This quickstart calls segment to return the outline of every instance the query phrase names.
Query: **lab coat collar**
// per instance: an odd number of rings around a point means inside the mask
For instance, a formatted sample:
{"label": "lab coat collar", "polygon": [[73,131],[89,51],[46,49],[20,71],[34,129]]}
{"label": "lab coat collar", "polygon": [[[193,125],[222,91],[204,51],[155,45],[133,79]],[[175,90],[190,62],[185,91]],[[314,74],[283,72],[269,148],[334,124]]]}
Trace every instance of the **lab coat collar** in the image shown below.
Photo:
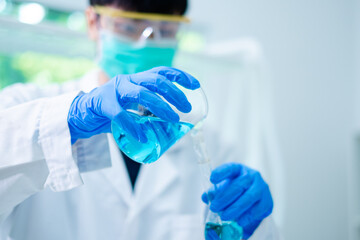
{"label": "lab coat collar", "polygon": [[159,196],[170,188],[179,177],[179,173],[175,163],[176,149],[175,147],[173,151],[169,151],[157,161],[151,164],[141,166],[138,177],[136,182],[134,192],[132,189],[131,184],[125,164],[117,145],[111,134],[108,134],[108,138],[112,164],[112,170],[105,175],[107,179],[129,208],[129,213],[127,221],[131,221],[144,209]]}
{"label": "lab coat collar", "polygon": [[173,184],[178,180],[180,175],[177,168],[175,164],[175,159],[170,152],[169,154],[164,155],[158,160],[151,164],[143,165],[137,180],[134,193],[135,195],[134,202],[131,203],[134,205],[134,211],[132,211],[132,217],[130,214],[130,219],[138,214],[150,204],[155,201],[161,195],[170,189]]}
{"label": "lab coat collar", "polygon": [[111,170],[106,172],[105,177],[108,181],[113,187],[120,197],[129,208],[133,200],[134,196],[132,192],[131,184],[125,164],[117,145],[111,133],[107,135],[109,146],[111,161],[111,166],[112,164]]}

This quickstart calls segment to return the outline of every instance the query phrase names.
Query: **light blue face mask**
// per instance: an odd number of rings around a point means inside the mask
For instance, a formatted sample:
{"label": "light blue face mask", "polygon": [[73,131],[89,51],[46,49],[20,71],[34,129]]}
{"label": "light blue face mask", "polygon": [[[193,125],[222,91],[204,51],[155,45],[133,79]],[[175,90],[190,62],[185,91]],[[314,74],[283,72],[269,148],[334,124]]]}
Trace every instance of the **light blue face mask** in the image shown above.
{"label": "light blue face mask", "polygon": [[155,41],[147,40],[141,44],[134,43],[126,39],[122,39],[110,32],[104,32],[101,32],[100,47],[100,54],[98,63],[100,68],[104,70],[107,75],[111,78],[119,74],[131,74],[144,71],[159,66],[172,66],[173,59],[176,53],[177,45],[174,41],[166,43],[156,43]]}

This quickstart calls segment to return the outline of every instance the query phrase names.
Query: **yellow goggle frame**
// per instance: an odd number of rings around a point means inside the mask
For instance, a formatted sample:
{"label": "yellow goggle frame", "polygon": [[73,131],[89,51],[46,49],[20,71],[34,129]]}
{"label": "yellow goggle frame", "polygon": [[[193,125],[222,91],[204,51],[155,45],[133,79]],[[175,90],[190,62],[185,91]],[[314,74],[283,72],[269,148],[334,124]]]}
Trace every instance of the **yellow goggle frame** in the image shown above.
{"label": "yellow goggle frame", "polygon": [[190,23],[190,19],[186,17],[182,16],[163,14],[148,13],[144,13],[125,11],[109,7],[99,6],[94,6],[94,9],[97,14],[103,15],[114,18],[118,17],[134,19],[145,20],[156,21],[160,21],[177,22]]}

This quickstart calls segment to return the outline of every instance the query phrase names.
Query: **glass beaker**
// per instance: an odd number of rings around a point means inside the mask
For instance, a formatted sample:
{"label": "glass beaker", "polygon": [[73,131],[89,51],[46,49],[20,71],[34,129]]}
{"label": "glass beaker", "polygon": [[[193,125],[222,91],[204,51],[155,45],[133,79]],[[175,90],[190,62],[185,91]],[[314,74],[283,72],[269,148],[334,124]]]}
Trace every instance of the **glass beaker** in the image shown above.
{"label": "glass beaker", "polygon": [[[118,124],[113,121],[112,124],[112,132],[115,140],[122,152],[134,161],[145,164],[154,162],[167,150],[194,127],[198,123],[207,116],[208,108],[207,98],[204,92],[201,88],[194,90],[190,90],[182,87],[176,83],[173,83],[182,91],[183,91],[192,106],[192,110],[188,113],[184,113],[179,111],[169,103],[172,108],[180,117],[180,121],[176,123],[165,121],[157,117],[144,107],[138,104],[131,104],[125,108],[137,123],[142,125],[142,127],[148,140],[146,143],[142,143],[123,130]],[[163,97],[163,101],[167,101]]]}

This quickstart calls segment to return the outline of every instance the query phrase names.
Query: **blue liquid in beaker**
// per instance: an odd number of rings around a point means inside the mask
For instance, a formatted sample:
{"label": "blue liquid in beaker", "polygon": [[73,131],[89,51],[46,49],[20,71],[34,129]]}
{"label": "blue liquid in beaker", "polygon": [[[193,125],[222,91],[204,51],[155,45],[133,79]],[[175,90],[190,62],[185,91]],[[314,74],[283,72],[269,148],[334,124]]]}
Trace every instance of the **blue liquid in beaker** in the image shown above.
{"label": "blue liquid in beaker", "polygon": [[205,239],[207,240],[211,239],[230,240],[241,240],[243,236],[243,229],[235,222],[230,221],[226,221],[221,223],[222,224],[218,223],[207,222],[205,226]]}
{"label": "blue liquid in beaker", "polygon": [[140,163],[151,163],[155,161],[167,150],[183,136],[193,128],[193,124],[181,122],[175,123],[168,122],[156,117],[144,116],[140,116],[133,113],[128,113],[134,118],[136,122],[142,125],[142,129],[144,129],[147,139],[148,139],[146,143],[142,143],[138,141],[129,134],[123,131],[119,125],[112,121],[112,132],[116,142],[121,150],[130,158]]}

